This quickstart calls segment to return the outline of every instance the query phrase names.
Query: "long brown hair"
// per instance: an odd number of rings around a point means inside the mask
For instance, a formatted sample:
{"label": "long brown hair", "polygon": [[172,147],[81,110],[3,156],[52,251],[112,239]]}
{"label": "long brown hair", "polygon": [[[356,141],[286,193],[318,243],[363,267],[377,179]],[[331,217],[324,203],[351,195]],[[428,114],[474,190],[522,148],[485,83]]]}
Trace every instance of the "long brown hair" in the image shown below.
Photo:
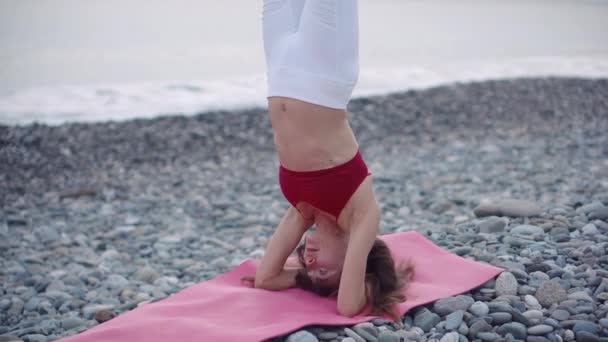
{"label": "long brown hair", "polygon": [[[395,304],[405,302],[407,298],[405,291],[408,287],[414,274],[414,265],[411,259],[403,261],[396,265],[388,247],[385,242],[378,238],[376,238],[367,258],[365,282],[368,286],[367,301],[372,309],[369,315],[382,315],[387,314],[395,321],[401,320]],[[303,255],[305,244],[301,244],[296,250],[302,268],[296,277],[296,283],[297,287],[307,290],[322,296],[336,296],[338,288],[315,285],[307,274]]]}

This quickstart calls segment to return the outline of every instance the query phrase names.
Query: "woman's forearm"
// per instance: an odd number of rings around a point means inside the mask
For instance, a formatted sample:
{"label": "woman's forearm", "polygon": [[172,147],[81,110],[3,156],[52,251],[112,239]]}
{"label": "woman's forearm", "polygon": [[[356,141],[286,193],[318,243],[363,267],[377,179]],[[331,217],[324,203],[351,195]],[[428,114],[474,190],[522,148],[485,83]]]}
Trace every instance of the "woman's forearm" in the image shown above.
{"label": "woman's forearm", "polygon": [[282,271],[275,277],[260,282],[256,282],[255,287],[267,290],[278,291],[290,288],[295,287],[296,283],[296,278],[299,268],[293,267],[284,267]]}

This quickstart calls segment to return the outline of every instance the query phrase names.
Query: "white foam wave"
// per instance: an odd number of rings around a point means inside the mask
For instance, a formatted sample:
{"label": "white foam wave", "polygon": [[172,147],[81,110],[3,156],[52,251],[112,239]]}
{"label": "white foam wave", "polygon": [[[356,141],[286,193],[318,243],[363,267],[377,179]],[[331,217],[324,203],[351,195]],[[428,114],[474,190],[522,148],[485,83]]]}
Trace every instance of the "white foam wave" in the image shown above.
{"label": "white foam wave", "polygon": [[[266,106],[266,94],[265,74],[260,73],[236,78],[207,81],[183,81],[141,82],[125,84],[102,84],[71,86],[37,87],[0,94],[0,124],[21,125],[37,122],[56,126],[68,122],[94,122],[112,120],[119,121],[137,118],[149,118],[165,115],[188,115],[217,110],[232,110]],[[509,60],[455,62],[438,65],[410,65],[399,67],[366,67],[361,69],[360,78],[352,98],[416,89],[421,89],[451,83],[522,77],[564,76],[569,77],[608,78],[608,57],[529,57]]]}

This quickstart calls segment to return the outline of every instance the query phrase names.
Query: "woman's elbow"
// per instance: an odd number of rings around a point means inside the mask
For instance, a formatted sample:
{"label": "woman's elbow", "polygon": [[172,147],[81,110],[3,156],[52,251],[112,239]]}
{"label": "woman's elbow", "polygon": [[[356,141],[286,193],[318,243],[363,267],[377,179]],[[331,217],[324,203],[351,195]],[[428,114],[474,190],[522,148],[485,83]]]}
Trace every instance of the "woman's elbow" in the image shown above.
{"label": "woman's elbow", "polygon": [[346,317],[353,317],[357,315],[362,311],[363,307],[356,307],[352,305],[338,305],[337,309],[339,314]]}
{"label": "woman's elbow", "polygon": [[263,281],[256,278],[254,282],[254,288],[259,289],[265,289],[265,283]]}

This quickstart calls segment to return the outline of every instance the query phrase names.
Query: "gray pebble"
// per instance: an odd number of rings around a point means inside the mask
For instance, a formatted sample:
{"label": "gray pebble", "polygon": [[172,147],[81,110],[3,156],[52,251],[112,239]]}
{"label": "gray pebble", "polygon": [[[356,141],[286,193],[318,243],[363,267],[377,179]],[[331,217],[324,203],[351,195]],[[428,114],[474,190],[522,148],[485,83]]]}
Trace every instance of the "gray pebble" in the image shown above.
{"label": "gray pebble", "polygon": [[70,330],[77,327],[81,326],[85,324],[85,321],[77,317],[70,317],[62,319],[60,324],[63,329],[66,330]]}
{"label": "gray pebble", "polygon": [[464,312],[463,310],[458,310],[453,312],[446,316],[446,320],[445,329],[450,330],[452,330],[458,328],[463,320]]}
{"label": "gray pebble", "polygon": [[353,338],[355,341],[356,342],[366,342],[366,340],[355,332],[349,328],[346,328],[345,326],[344,330],[345,334],[349,337]]}
{"label": "gray pebble", "polygon": [[510,233],[515,234],[530,236],[539,234],[540,235],[544,234],[544,230],[540,227],[531,225],[520,225],[515,227],[510,230]]}
{"label": "gray pebble", "polygon": [[495,341],[499,338],[499,335],[493,332],[480,332],[475,336],[484,341],[492,342]]}
{"label": "gray pebble", "polygon": [[551,317],[552,317],[559,321],[567,320],[570,316],[570,314],[567,310],[561,309],[557,309],[552,312]]}
{"label": "gray pebble", "polygon": [[457,310],[467,310],[475,302],[471,297],[463,295],[458,295],[458,296],[440,299],[433,304],[433,309],[438,315],[444,316],[448,314]]}
{"label": "gray pebble", "polygon": [[489,315],[492,319],[492,324],[495,325],[500,325],[511,321],[512,317],[511,313],[505,312],[493,312],[495,313],[490,313]]}
{"label": "gray pebble", "polygon": [[44,342],[48,341],[48,340],[47,336],[40,334],[30,334],[25,336],[24,335],[25,340],[29,342]]}
{"label": "gray pebble", "polygon": [[433,327],[441,321],[440,317],[436,314],[432,312],[425,308],[423,308],[417,312],[414,318],[414,322],[415,326],[420,327],[424,332],[428,332]]}
{"label": "gray pebble", "polygon": [[385,331],[380,332],[377,338],[377,342],[400,342],[400,338],[398,334],[392,331],[388,330],[383,330]]}
{"label": "gray pebble", "polygon": [[135,275],[136,280],[152,284],[155,281],[160,277],[160,274],[155,270],[152,267],[146,266],[137,271]]}
{"label": "gray pebble", "polygon": [[528,328],[527,333],[531,335],[544,335],[553,331],[554,329],[553,327],[548,325],[542,324],[538,325],[536,325]]}
{"label": "gray pebble", "polygon": [[585,331],[595,335],[599,333],[600,327],[596,324],[591,322],[579,321],[580,322],[576,322],[572,329],[575,334],[576,334],[581,331]]}
{"label": "gray pebble", "polygon": [[525,303],[529,306],[528,307],[535,309],[540,309],[541,307],[540,303],[538,301],[534,296],[530,295],[525,295],[524,298]]}
{"label": "gray pebble", "polygon": [[459,334],[456,332],[450,332],[446,334],[440,339],[440,342],[459,342]]}
{"label": "gray pebble", "polygon": [[322,332],[317,335],[319,339],[324,340],[332,340],[337,338],[338,337],[338,333],[329,331],[326,331]]}
{"label": "gray pebble", "polygon": [[497,296],[506,295],[516,295],[518,286],[517,280],[513,274],[509,272],[502,272],[496,279],[495,289]]}
{"label": "gray pebble", "polygon": [[286,340],[288,342],[319,342],[316,336],[305,330],[301,330],[289,335]]}
{"label": "gray pebble", "polygon": [[577,333],[576,334],[576,341],[579,342],[599,342],[601,341],[599,337],[599,336],[596,335],[586,331],[581,331]]}
{"label": "gray pebble", "polygon": [[479,301],[477,301],[472,304],[468,310],[476,316],[479,317],[486,315],[489,313],[489,309],[486,303]]}
{"label": "gray pebble", "polygon": [[542,283],[535,295],[539,302],[543,307],[547,308],[554,304],[560,303],[561,301],[565,300],[567,295],[565,290],[561,287],[560,283],[554,280],[550,280]]}
{"label": "gray pebble", "polygon": [[497,332],[502,335],[507,335],[505,334],[509,333],[515,337],[516,339],[525,340],[527,336],[527,329],[525,325],[521,323],[517,322],[509,322],[511,323],[506,323],[497,328]]}

